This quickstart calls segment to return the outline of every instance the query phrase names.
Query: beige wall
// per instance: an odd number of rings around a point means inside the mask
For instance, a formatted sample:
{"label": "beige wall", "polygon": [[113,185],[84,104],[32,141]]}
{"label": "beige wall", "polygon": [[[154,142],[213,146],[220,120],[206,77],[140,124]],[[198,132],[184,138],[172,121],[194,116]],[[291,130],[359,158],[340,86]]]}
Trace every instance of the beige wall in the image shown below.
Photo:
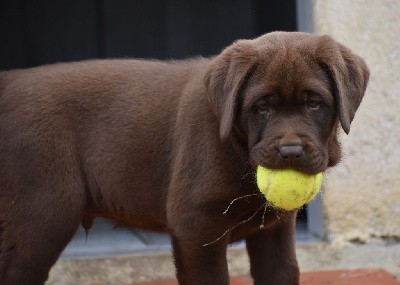
{"label": "beige wall", "polygon": [[333,242],[355,240],[368,241],[372,238],[400,238],[400,232],[400,0],[313,0],[314,30],[316,34],[329,34],[352,49],[365,59],[371,70],[371,78],[367,93],[352,125],[350,135],[341,137],[344,151],[343,163],[327,173],[323,202],[328,236]]}

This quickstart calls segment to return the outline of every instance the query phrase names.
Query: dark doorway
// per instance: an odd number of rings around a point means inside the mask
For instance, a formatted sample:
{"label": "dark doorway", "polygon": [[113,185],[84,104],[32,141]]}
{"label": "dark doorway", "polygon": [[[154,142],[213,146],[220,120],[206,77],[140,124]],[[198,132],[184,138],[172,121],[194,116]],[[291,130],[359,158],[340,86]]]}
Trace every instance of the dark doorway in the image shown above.
{"label": "dark doorway", "polygon": [[177,59],[199,55],[207,56],[219,53],[221,49],[239,38],[252,38],[267,32],[277,30],[296,31],[296,0],[271,1],[261,0],[242,1],[238,0],[201,1],[189,0],[77,0],[36,0],[0,0],[0,70],[28,67],[57,62],[72,61],[93,58],[126,57],[155,58],[160,59],[173,58]]}

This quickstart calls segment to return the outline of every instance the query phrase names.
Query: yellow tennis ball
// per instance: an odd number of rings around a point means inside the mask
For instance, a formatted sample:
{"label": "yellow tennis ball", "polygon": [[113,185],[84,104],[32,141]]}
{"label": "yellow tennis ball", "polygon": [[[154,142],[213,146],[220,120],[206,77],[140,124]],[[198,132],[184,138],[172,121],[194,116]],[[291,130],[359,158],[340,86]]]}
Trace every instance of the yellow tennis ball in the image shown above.
{"label": "yellow tennis ball", "polygon": [[256,176],[258,189],[264,194],[267,201],[272,205],[277,208],[285,210],[293,210],[301,207],[312,200],[319,191],[322,183],[322,172],[314,175],[307,174],[291,169],[272,170],[258,165]]}

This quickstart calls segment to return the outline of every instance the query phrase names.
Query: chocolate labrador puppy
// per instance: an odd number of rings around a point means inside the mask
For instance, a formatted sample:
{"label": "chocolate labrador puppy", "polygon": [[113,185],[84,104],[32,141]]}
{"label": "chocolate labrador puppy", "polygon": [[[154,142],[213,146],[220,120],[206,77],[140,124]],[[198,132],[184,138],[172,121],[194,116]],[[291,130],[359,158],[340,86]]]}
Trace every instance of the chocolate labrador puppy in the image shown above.
{"label": "chocolate labrador puppy", "polygon": [[217,285],[229,284],[226,256],[227,244],[245,239],[251,264],[251,272],[255,284],[295,285],[299,283],[299,272],[294,249],[294,230],[296,211],[283,212],[269,206],[259,194],[254,179],[255,166],[261,165],[271,168],[293,168],[306,173],[317,173],[337,164],[340,159],[340,148],[337,137],[339,122],[346,133],[365,92],[369,75],[365,61],[329,37],[298,33],[275,32],[250,40],[238,40],[216,57],[181,61],[99,60],[52,65],[0,73],[0,285],[44,284],[49,270],[80,224],[88,229],[94,217],[104,217],[123,225],[171,234],[178,281],[182,285]]}

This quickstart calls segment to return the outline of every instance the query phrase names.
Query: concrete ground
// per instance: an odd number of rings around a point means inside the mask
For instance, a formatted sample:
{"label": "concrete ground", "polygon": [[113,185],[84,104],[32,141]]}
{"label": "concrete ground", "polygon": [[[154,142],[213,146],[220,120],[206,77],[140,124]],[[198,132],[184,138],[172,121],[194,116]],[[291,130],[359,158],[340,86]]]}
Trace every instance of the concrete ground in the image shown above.
{"label": "concrete ground", "polygon": [[[322,285],[320,284],[329,285],[400,285],[400,283],[391,275],[381,269],[360,269],[358,270],[342,270],[310,272],[301,274],[300,281],[300,285]],[[131,285],[177,285],[177,280],[165,280],[163,281],[155,281],[139,283],[134,283]],[[241,277],[232,277],[230,284],[233,285],[253,285],[251,278]]]}
{"label": "concrete ground", "polygon": [[[125,228],[115,228],[109,221],[98,219],[95,223],[87,238],[82,228],[79,229],[74,238],[63,252],[60,259],[50,272],[50,277],[46,285],[106,285],[133,284],[155,280],[171,280],[175,275],[169,236],[133,230]],[[400,242],[396,240],[376,240],[366,244],[357,243],[349,244],[330,244],[322,242],[309,233],[304,222],[298,220],[296,234],[297,254],[303,279],[306,273],[312,271],[321,273],[325,270],[340,269],[381,268],[394,275],[400,280]],[[243,276],[239,279],[235,279],[238,285],[247,283],[246,278],[249,274],[249,265],[244,243],[240,243],[229,248],[228,253],[229,268],[231,276]],[[320,284],[316,283],[301,283],[305,284]],[[316,277],[313,273],[310,277]],[[163,283],[148,284],[154,285]]]}
{"label": "concrete ground", "polygon": [[[110,257],[82,258],[75,258],[61,259],[51,270],[50,277],[46,285],[93,284],[109,285],[122,284],[131,284],[135,282],[170,279],[174,277],[174,270],[172,258],[170,252],[147,253],[142,254],[122,255]],[[302,272],[326,270],[330,269],[382,268],[394,275],[400,280],[400,244],[393,242],[380,242],[367,244],[331,245],[319,242],[307,243],[299,243],[297,247],[297,254]],[[232,276],[248,276],[249,269],[246,252],[243,247],[229,249],[228,254],[229,269]]]}

